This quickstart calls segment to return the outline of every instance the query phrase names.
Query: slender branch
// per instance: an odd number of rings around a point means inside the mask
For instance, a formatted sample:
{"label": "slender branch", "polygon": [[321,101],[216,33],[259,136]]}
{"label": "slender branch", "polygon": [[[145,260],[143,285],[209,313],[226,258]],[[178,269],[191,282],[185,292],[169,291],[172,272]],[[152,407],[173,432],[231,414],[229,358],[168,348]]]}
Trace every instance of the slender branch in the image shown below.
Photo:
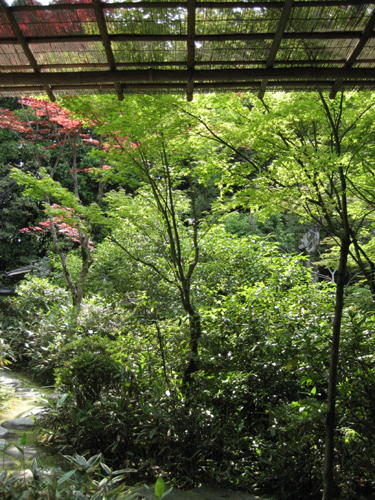
{"label": "slender branch", "polygon": [[259,172],[260,169],[258,165],[241,152],[240,150],[229,143],[219,136],[208,126],[206,122],[192,113],[176,105],[173,105],[188,115],[197,120],[205,127],[214,138],[216,142],[218,142],[222,144],[235,153],[241,157],[248,163],[253,166],[254,169]]}
{"label": "slender branch", "polygon": [[117,240],[111,236],[109,238],[110,242],[111,241],[124,251],[131,259],[153,269],[160,277],[168,283],[172,285],[177,286],[177,288],[179,288],[178,284],[171,280],[163,273],[152,263],[140,258],[131,253],[128,249]]}
{"label": "slender branch", "polygon": [[371,104],[361,112],[348,128],[344,131],[341,137],[341,141],[345,136],[355,125],[363,116],[365,114],[375,105],[375,102]]}
{"label": "slender branch", "polygon": [[192,262],[190,262],[188,271],[187,276],[187,280],[190,282],[191,277],[198,262],[199,258],[198,232],[198,226],[196,206],[195,199],[195,194],[193,191],[191,178],[189,178],[190,190],[192,206],[193,218],[194,222],[193,223],[193,240],[194,254],[194,258]]}

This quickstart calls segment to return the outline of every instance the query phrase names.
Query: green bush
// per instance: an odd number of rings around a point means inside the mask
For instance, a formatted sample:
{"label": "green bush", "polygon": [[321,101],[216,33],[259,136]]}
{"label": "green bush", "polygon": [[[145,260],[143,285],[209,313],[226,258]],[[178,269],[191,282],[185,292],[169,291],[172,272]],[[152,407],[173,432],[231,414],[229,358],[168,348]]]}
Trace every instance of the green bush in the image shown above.
{"label": "green bush", "polygon": [[96,335],[91,336],[78,339],[65,345],[61,350],[60,356],[62,366],[56,370],[56,381],[58,388],[73,395],[77,403],[78,408],[86,408],[88,405],[100,400],[101,396],[108,393],[117,382],[120,375],[120,366],[113,360],[112,354],[115,349],[114,343],[107,339]]}
{"label": "green bush", "polygon": [[47,279],[34,276],[19,284],[16,297],[8,298],[0,301],[0,330],[5,341],[11,348],[16,366],[29,369],[34,376],[45,382],[50,384],[54,383],[54,373],[62,361],[60,354],[63,347],[74,338],[93,333],[115,339],[121,334],[129,329],[129,313],[119,305],[115,306],[96,296],[87,299],[82,305],[82,309],[77,321],[70,305],[70,294],[65,290],[51,283]]}

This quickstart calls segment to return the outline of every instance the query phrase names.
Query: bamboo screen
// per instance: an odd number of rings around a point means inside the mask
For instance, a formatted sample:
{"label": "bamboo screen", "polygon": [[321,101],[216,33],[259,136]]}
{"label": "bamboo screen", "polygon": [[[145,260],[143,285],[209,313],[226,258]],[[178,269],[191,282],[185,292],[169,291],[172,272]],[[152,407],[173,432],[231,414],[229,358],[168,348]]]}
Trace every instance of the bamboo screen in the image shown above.
{"label": "bamboo screen", "polygon": [[261,98],[268,89],[304,90],[317,89],[329,90],[332,98],[340,88],[373,89],[375,85],[375,4],[358,0],[215,1],[144,1],[58,0],[48,4],[32,0],[16,0],[10,5],[0,0],[0,95],[21,95],[27,93],[46,93],[53,100],[55,94],[115,92],[121,100],[125,93],[185,92],[189,101],[195,91],[256,90]]}

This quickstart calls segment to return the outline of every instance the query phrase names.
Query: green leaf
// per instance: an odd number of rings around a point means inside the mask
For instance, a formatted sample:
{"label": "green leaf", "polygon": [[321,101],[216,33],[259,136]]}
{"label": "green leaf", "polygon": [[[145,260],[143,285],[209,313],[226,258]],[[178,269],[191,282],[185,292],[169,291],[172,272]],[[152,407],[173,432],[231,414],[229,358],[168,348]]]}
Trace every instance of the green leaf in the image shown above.
{"label": "green leaf", "polygon": [[63,395],[58,401],[56,405],[56,408],[58,408],[64,404],[64,403],[67,399],[69,395],[68,393],[67,393]]}
{"label": "green leaf", "polygon": [[101,488],[108,483],[108,478],[103,478],[100,482],[98,486]]}
{"label": "green leaf", "polygon": [[[101,455],[100,453],[89,458],[89,460],[87,462],[87,467],[91,467],[92,466],[100,459]],[[103,465],[105,464],[100,464]]]}
{"label": "green leaf", "polygon": [[20,441],[19,441],[22,446],[25,446],[27,441],[27,435],[25,431],[20,439]]}
{"label": "green leaf", "polygon": [[125,469],[123,470],[117,470],[112,472],[112,474],[113,476],[132,472],[137,472],[137,470],[135,469]]}
{"label": "green leaf", "polygon": [[84,495],[79,491],[75,491],[74,493],[74,497],[80,500],[88,500],[86,496]]}
{"label": "green leaf", "polygon": [[102,463],[100,464],[103,469],[106,473],[106,474],[110,475],[111,473],[111,469],[104,463]]}
{"label": "green leaf", "polygon": [[173,489],[173,487],[172,487],[166,491],[163,495],[162,498],[166,497]]}
{"label": "green leaf", "polygon": [[156,482],[155,487],[155,496],[159,499],[161,499],[164,493],[165,487],[164,480],[160,477],[159,477]]}
{"label": "green leaf", "polygon": [[66,481],[68,479],[76,472],[75,469],[73,469],[64,474],[57,482],[59,485]]}
{"label": "green leaf", "polygon": [[34,475],[37,471],[37,463],[36,458],[33,458],[31,465],[31,470],[33,473]]}

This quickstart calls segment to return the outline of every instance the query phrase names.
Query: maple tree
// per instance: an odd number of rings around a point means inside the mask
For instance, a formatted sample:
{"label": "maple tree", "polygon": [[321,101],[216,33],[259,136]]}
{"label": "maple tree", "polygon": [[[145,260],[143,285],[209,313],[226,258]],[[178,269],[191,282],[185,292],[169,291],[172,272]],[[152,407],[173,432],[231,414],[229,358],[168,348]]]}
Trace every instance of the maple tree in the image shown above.
{"label": "maple tree", "polygon": [[232,152],[233,160],[230,168],[223,169],[222,180],[231,206],[241,205],[267,213],[283,210],[296,214],[304,221],[308,221],[323,227],[338,249],[338,260],[335,307],[332,329],[329,369],[327,374],[328,388],[323,481],[323,499],[328,500],[333,497],[335,488],[334,471],[335,456],[334,440],[336,425],[335,409],[338,378],[339,349],[344,302],[348,258],[352,258],[363,274],[375,300],[375,267],[372,244],[368,242],[369,233],[368,228],[374,228],[374,183],[373,154],[375,131],[374,124],[375,102],[372,94],[342,93],[333,101],[320,92],[316,94],[274,94],[260,101],[249,95],[214,97],[218,113],[212,114],[212,99],[205,98],[207,106],[197,105],[193,111],[184,105],[184,112],[199,121],[200,135]]}
{"label": "maple tree", "polygon": [[[73,189],[75,196],[79,199],[79,191],[78,172],[92,172],[99,178],[99,186],[97,198],[99,202],[104,191],[106,182],[104,177],[99,177],[99,169],[91,168],[81,169],[77,168],[78,154],[78,148],[85,145],[90,148],[101,148],[102,138],[94,139],[87,127],[92,123],[87,123],[85,127],[81,121],[70,118],[68,111],[55,103],[45,100],[39,100],[27,97],[20,100],[23,110],[22,114],[6,109],[0,109],[0,128],[11,130],[19,135],[21,145],[26,141],[34,145],[34,160],[39,168],[46,167],[51,178],[55,178],[56,170],[61,162],[68,163],[70,176],[73,182]],[[100,168],[106,171],[109,167],[101,164]],[[53,158],[53,165],[48,164]]]}
{"label": "maple tree", "polygon": [[[98,201],[103,195],[107,179],[100,174],[112,169],[101,161],[99,167],[80,168],[78,152],[79,147],[100,148],[103,140],[96,140],[91,135],[82,121],[70,118],[68,111],[54,103],[24,97],[21,101],[22,113],[11,111],[7,109],[0,110],[0,128],[12,130],[18,134],[21,145],[26,142],[32,145],[37,172],[37,176],[14,168],[13,175],[21,185],[26,186],[24,193],[44,201],[48,218],[37,225],[21,229],[21,233],[35,233],[49,231],[60,258],[65,278],[71,291],[73,305],[79,309],[83,296],[84,286],[89,269],[93,262],[93,247],[89,236],[91,229],[90,216],[87,217],[87,208],[82,205],[79,189],[79,173],[92,173],[99,179]],[[77,282],[75,283],[69,270],[65,251],[57,238],[60,234],[79,244],[81,256],[81,271]],[[54,179],[61,163],[69,166],[69,173],[73,183],[73,193],[69,193],[67,189]],[[60,206],[50,200],[61,201],[65,206]],[[98,206],[93,210],[98,214]]]}
{"label": "maple tree", "polygon": [[[126,175],[137,178],[141,187],[133,204],[124,192],[107,194],[107,200],[109,205],[108,218],[112,223],[111,241],[117,245],[132,259],[150,268],[159,278],[176,290],[189,322],[189,358],[183,374],[182,391],[188,394],[194,379],[193,374],[199,370],[199,345],[202,332],[200,309],[192,294],[192,283],[199,260],[199,227],[202,223],[197,212],[197,187],[200,183],[199,177],[202,173],[202,167],[221,160],[220,154],[213,154],[212,148],[198,148],[188,139],[190,127],[188,118],[182,116],[171,106],[176,98],[170,96],[152,97],[128,96],[122,103],[109,96],[94,96],[89,100],[82,98],[69,98],[64,101],[81,119],[88,118],[106,138],[108,143],[101,154]],[[162,241],[162,258],[159,263],[154,263],[155,256],[141,257],[142,250],[136,246],[135,239],[126,239],[126,229],[120,229],[124,221],[127,227],[134,223],[145,239],[153,241],[154,236]],[[183,184],[190,185],[183,196],[180,189]],[[155,236],[155,224],[159,226]]]}

